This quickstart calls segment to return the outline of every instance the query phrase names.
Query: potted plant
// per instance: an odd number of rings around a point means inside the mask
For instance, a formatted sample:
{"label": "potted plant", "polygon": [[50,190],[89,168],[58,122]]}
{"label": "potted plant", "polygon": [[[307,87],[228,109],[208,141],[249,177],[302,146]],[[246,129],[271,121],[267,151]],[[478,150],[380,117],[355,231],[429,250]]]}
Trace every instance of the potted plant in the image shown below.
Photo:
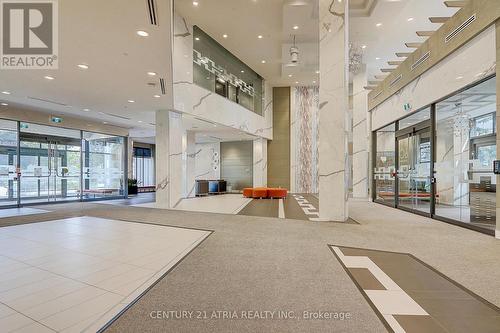
{"label": "potted plant", "polygon": [[138,184],[137,179],[130,178],[129,180],[128,178],[128,194],[130,195],[134,195],[138,194]]}

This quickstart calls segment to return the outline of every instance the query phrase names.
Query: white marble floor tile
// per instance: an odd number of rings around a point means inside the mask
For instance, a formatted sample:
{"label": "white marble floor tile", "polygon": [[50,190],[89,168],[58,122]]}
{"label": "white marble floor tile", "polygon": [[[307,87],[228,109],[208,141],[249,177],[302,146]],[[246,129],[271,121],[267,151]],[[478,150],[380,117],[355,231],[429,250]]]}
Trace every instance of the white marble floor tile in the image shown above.
{"label": "white marble floor tile", "polygon": [[165,273],[186,254],[210,234],[209,232],[88,217],[78,217],[59,220],[0,228],[0,331],[5,331],[4,327],[21,332],[46,332],[52,331],[79,332],[91,326],[94,332],[104,325]]}
{"label": "white marble floor tile", "polygon": [[17,216],[29,215],[46,213],[49,211],[45,210],[32,208],[11,208],[9,209],[1,209],[0,212],[0,218],[12,217]]}

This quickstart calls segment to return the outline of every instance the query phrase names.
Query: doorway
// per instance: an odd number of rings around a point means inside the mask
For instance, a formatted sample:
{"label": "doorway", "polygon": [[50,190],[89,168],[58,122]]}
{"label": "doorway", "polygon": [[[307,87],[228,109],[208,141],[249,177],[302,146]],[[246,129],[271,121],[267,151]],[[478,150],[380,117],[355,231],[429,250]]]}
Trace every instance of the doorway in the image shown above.
{"label": "doorway", "polygon": [[21,133],[20,138],[20,167],[21,171],[20,184],[20,204],[27,204],[79,200],[81,188],[81,139],[61,137],[54,137],[29,133]]}
{"label": "doorway", "polygon": [[432,209],[432,171],[431,134],[430,123],[426,121],[404,130],[396,132],[397,164],[396,180],[397,184],[397,207],[414,212],[430,216]]}

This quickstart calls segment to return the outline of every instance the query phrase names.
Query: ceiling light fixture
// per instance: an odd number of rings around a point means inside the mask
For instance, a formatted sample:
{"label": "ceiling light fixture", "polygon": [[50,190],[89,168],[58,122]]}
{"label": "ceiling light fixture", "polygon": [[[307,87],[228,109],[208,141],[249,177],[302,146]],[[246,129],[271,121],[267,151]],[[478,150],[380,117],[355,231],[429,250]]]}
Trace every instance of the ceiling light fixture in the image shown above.
{"label": "ceiling light fixture", "polygon": [[200,4],[196,1],[194,1],[192,2],[193,6],[197,6]]}
{"label": "ceiling light fixture", "polygon": [[139,119],[138,123],[142,123],[144,121],[140,120]]}
{"label": "ceiling light fixture", "polygon": [[8,103],[2,102],[1,105],[4,106],[8,106]]}
{"label": "ceiling light fixture", "polygon": [[262,39],[264,37],[262,35],[258,35],[258,39]]}
{"label": "ceiling light fixture", "polygon": [[142,37],[148,37],[149,35],[149,33],[145,31],[141,30],[139,30],[135,33],[138,33],[136,34]]}
{"label": "ceiling light fixture", "polygon": [[266,60],[262,60],[261,63],[264,64],[266,63]]}
{"label": "ceiling light fixture", "polygon": [[152,97],[156,98],[160,98],[161,96],[157,94]]}
{"label": "ceiling light fixture", "polygon": [[76,65],[81,69],[87,69],[90,67],[86,64],[82,64],[84,63]]}
{"label": "ceiling light fixture", "polygon": [[228,38],[228,36],[229,35],[225,34],[224,33],[223,38]]}
{"label": "ceiling light fixture", "polygon": [[297,26],[296,24],[294,27],[293,25],[293,30],[298,30],[299,28],[298,24]]}
{"label": "ceiling light fixture", "polygon": [[382,25],[382,23],[378,23],[377,22],[376,27],[381,27]]}
{"label": "ceiling light fixture", "polygon": [[318,70],[317,69],[316,74],[319,74],[321,72]]}
{"label": "ceiling light fixture", "polygon": [[378,60],[382,59],[379,57],[374,58],[377,60]]}
{"label": "ceiling light fixture", "polygon": [[313,84],[316,84],[316,81],[313,81]]}
{"label": "ceiling light fixture", "polygon": [[243,70],[239,71],[242,73],[245,73],[245,71]]}
{"label": "ceiling light fixture", "polygon": [[195,40],[198,41],[201,39],[199,37],[195,37]]}
{"label": "ceiling light fixture", "polygon": [[362,47],[361,45],[362,49],[366,49],[367,47],[367,45],[362,45]]}
{"label": "ceiling light fixture", "polygon": [[463,78],[463,76],[459,76],[455,79],[458,80],[464,79]]}
{"label": "ceiling light fixture", "polygon": [[291,77],[294,75],[290,74],[287,76],[291,78]]}
{"label": "ceiling light fixture", "polygon": [[414,19],[415,18],[411,17],[406,20],[409,22],[410,22],[414,20]]}
{"label": "ceiling light fixture", "polygon": [[2,94],[10,95],[11,93],[8,91],[2,91]]}
{"label": "ceiling light fixture", "polygon": [[155,72],[148,72],[146,73],[150,76],[155,76],[158,74]]}
{"label": "ceiling light fixture", "polygon": [[88,112],[91,110],[87,108],[84,108],[83,111]]}
{"label": "ceiling light fixture", "polygon": [[128,100],[128,103],[135,103],[135,101],[133,100]]}
{"label": "ceiling light fixture", "polygon": [[54,80],[55,78],[51,76],[44,76],[45,79],[50,80]]}

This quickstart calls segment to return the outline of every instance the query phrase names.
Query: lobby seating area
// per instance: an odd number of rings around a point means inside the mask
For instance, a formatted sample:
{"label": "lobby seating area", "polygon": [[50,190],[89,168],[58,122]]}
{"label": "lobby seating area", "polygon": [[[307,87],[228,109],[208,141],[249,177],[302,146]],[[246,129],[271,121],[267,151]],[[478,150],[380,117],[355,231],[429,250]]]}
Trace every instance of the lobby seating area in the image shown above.
{"label": "lobby seating area", "polygon": [[288,190],[283,188],[273,188],[261,187],[257,187],[255,188],[244,188],[243,191],[243,196],[247,198],[262,199],[272,199],[276,198],[279,199],[285,199],[288,193]]}

